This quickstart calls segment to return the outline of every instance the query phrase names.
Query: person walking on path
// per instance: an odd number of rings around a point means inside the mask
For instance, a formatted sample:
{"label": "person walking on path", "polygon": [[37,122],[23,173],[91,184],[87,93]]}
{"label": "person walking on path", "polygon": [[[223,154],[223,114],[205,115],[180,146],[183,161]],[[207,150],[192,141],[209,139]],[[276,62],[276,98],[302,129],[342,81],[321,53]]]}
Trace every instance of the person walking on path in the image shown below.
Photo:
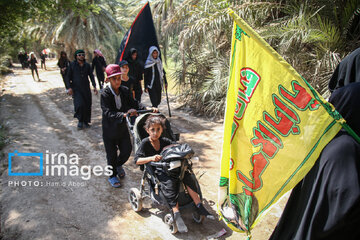
{"label": "person walking on path", "polygon": [[96,73],[96,74],[99,84],[99,88],[102,89],[103,89],[104,81],[105,75],[104,77],[104,72],[107,65],[104,57],[102,53],[99,49],[95,49],[97,50],[94,50],[94,56],[95,56],[92,61],[92,71],[93,71],[95,67]]}
{"label": "person walking on path", "polygon": [[69,66],[70,62],[65,51],[61,51],[60,56],[60,57],[57,64],[60,69],[61,76],[62,76],[65,87],[66,87],[65,79],[66,77],[67,70]]}
{"label": "person walking on path", "polygon": [[46,66],[45,61],[46,57],[44,53],[43,55],[42,51],[40,54],[41,64],[41,69],[45,68],[44,69],[46,70]]}
{"label": "person walking on path", "polygon": [[31,52],[30,54],[29,65],[31,70],[32,76],[35,82],[34,71],[35,71],[39,82],[40,80],[38,72],[36,62],[37,64],[37,60],[35,56],[34,52]]}
{"label": "person walking on path", "polygon": [[139,102],[141,102],[142,89],[142,85],[141,83],[143,79],[143,71],[144,69],[140,63],[139,64],[137,51],[135,48],[131,48],[130,51],[128,58],[126,59],[128,63],[129,71],[128,76],[129,74],[129,77],[134,79],[134,85],[135,99]]}
{"label": "person walking on path", "polygon": [[18,58],[20,65],[21,63],[22,69],[25,69],[24,58],[24,54],[20,51],[18,55]]}
{"label": "person walking on path", "polygon": [[[132,150],[131,140],[126,121],[127,115],[132,116],[136,116],[139,109],[145,109],[145,107],[137,102],[130,94],[129,89],[125,86],[121,84],[122,82],[121,78],[122,74],[120,67],[116,64],[109,64],[106,68],[107,80],[111,83],[103,91],[100,98],[102,113],[102,125],[104,146],[106,151],[106,156],[108,165],[112,166],[113,174],[108,179],[109,183],[114,187],[117,188],[121,186],[119,179],[125,177],[125,171],[123,166],[129,158]],[[151,108],[155,113],[159,110],[155,108]]]}
{"label": "person walking on path", "polygon": [[91,122],[91,113],[92,97],[90,88],[89,77],[94,88],[94,92],[97,96],[98,93],[93,73],[92,73],[90,64],[85,61],[85,54],[84,50],[77,50],[75,53],[75,60],[70,63],[67,74],[66,73],[65,83],[68,94],[73,96],[74,106],[75,112],[74,117],[78,119],[78,124],[77,126],[79,130],[90,127],[89,123]]}
{"label": "person walking on path", "polygon": [[161,59],[160,60],[159,51],[156,46],[152,46],[149,50],[149,54],[145,63],[144,72],[144,76],[145,92],[148,92],[153,107],[158,107],[161,101],[161,95],[163,87],[167,88],[167,82]]}

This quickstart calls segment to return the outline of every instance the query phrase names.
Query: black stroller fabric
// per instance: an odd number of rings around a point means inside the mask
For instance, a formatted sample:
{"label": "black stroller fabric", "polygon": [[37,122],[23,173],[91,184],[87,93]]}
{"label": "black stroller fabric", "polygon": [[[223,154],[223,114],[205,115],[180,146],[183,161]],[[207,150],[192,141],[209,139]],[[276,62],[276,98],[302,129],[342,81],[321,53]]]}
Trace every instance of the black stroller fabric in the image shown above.
{"label": "black stroller fabric", "polygon": [[[188,186],[193,190],[198,193],[199,193],[199,187],[197,183],[197,181],[194,175],[188,171],[185,172],[184,177],[181,184],[180,178],[176,177],[169,176],[166,172],[162,171],[158,171],[157,174],[161,187],[161,192],[162,190],[164,196],[171,208],[175,207],[179,199],[179,195],[183,190],[181,185],[182,183],[187,186]],[[179,203],[180,206],[185,204],[186,203],[180,202]]]}
{"label": "black stroller fabric", "polygon": [[192,167],[188,164],[188,160],[194,155],[194,152],[188,144],[177,144],[175,145],[171,145],[163,150],[160,155],[163,157],[162,162],[182,161],[182,167],[187,167],[182,180],[180,178],[181,171],[181,167],[174,169],[169,171],[165,169],[157,171],[157,175],[161,185],[164,196],[171,207],[175,207],[177,202],[179,201],[179,194],[183,192],[182,184],[189,187],[196,192],[199,193],[199,187],[196,179],[192,172],[188,168]]}
{"label": "black stroller fabric", "polygon": [[165,162],[169,162],[180,159],[190,159],[194,154],[194,152],[188,144],[176,144],[178,145],[173,145],[164,149],[161,153],[162,158],[163,157],[162,161]]}

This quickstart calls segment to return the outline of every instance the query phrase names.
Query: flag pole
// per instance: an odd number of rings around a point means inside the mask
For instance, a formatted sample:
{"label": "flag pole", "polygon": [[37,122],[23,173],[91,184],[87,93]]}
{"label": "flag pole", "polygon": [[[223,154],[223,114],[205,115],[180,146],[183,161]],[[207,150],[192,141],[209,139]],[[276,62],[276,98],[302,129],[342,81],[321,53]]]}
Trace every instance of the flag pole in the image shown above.
{"label": "flag pole", "polygon": [[168,95],[167,88],[166,86],[165,89],[167,103],[169,115],[170,118],[171,116],[171,112],[170,108]]}

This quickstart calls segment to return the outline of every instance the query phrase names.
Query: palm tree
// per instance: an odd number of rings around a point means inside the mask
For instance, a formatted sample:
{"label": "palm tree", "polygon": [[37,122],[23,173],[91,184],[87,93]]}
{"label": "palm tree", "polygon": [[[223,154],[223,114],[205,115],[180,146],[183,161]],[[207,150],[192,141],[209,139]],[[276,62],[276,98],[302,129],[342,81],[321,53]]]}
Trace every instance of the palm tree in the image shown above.
{"label": "palm tree", "polygon": [[[172,59],[179,63],[174,73],[174,78],[180,90],[179,94],[185,104],[190,106],[196,111],[213,115],[223,113],[228,71],[232,21],[227,13],[227,8],[230,7],[261,35],[303,76],[322,94],[326,94],[328,80],[341,58],[359,45],[359,17],[355,10],[360,8],[358,1],[354,0],[347,1],[341,0],[311,0],[303,1],[293,0],[289,1],[275,0],[262,1],[258,0],[239,1],[209,0],[174,0],[167,13],[160,32],[163,39],[167,39],[170,51],[174,53]],[[155,18],[164,18],[164,11],[160,11]],[[159,2],[164,5],[165,0],[154,1]]]}
{"label": "palm tree", "polygon": [[41,22],[39,23],[37,19],[32,20],[32,27],[28,29],[31,34],[40,38],[45,42],[50,43],[58,49],[64,50],[72,56],[76,49],[83,48],[90,58],[91,58],[93,50],[97,48],[101,49],[106,57],[110,59],[114,59],[120,39],[119,33],[124,33],[125,29],[115,18],[110,12],[109,7],[104,4],[97,3],[93,3],[93,1],[87,1],[91,7],[86,11],[81,11],[77,9],[70,8],[65,10],[60,21],[56,21]]}

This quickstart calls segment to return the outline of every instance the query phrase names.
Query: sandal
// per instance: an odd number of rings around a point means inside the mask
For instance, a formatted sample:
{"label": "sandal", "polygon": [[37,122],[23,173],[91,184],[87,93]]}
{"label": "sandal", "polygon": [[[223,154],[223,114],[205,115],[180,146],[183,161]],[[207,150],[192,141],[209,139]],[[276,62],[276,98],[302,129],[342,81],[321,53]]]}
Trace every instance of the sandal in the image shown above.
{"label": "sandal", "polygon": [[126,174],[124,168],[122,166],[118,166],[120,167],[117,167],[117,174],[119,178],[124,178]]}
{"label": "sandal", "polygon": [[114,177],[108,178],[108,180],[112,187],[117,188],[121,187],[121,185],[119,180],[116,176]]}
{"label": "sandal", "polygon": [[215,217],[209,213],[203,205],[204,204],[200,203],[196,206],[198,208],[196,208],[199,215],[204,216],[209,219],[213,219],[214,221]]}

